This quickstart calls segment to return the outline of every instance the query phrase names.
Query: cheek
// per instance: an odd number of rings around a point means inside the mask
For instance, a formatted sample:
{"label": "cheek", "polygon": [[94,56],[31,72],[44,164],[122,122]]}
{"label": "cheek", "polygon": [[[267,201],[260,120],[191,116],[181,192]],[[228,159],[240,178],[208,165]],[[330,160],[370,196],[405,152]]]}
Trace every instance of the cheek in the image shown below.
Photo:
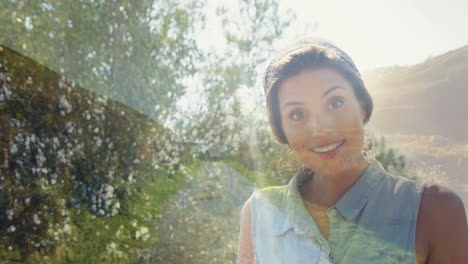
{"label": "cheek", "polygon": [[354,105],[353,105],[343,109],[342,110],[338,116],[337,121],[336,123],[338,127],[345,128],[350,130],[350,132],[358,132],[358,133],[363,131],[364,126],[361,113],[359,107]]}
{"label": "cheek", "polygon": [[364,126],[361,114],[357,108],[352,111],[348,111],[341,122],[342,126],[341,128],[344,134],[352,141],[351,146],[357,150],[361,149],[364,142]]}
{"label": "cheek", "polygon": [[311,136],[307,133],[307,129],[302,128],[298,127],[288,127],[283,130],[288,141],[289,146],[293,152],[296,152],[296,155],[304,150],[309,142]]}
{"label": "cheek", "polygon": [[304,140],[304,133],[301,133],[301,130],[297,129],[293,129],[289,128],[289,129],[284,130],[286,137],[291,148],[296,148],[300,146]]}

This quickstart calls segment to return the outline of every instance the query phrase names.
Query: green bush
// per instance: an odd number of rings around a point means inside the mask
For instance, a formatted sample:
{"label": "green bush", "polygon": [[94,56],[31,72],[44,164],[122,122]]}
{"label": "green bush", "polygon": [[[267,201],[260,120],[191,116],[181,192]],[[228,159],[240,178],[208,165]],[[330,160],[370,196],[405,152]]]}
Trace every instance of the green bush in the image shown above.
{"label": "green bush", "polygon": [[0,93],[2,97],[0,108],[1,131],[0,194],[0,255],[2,259],[21,261],[37,261],[45,257],[60,262],[65,259],[82,263],[108,260],[115,264],[115,257],[125,260],[146,244],[156,242],[154,221],[160,213],[160,207],[183,181],[183,170],[192,163],[190,149],[179,141],[174,134],[156,122],[128,107],[92,93],[65,79],[49,69],[5,47],[0,45]]}

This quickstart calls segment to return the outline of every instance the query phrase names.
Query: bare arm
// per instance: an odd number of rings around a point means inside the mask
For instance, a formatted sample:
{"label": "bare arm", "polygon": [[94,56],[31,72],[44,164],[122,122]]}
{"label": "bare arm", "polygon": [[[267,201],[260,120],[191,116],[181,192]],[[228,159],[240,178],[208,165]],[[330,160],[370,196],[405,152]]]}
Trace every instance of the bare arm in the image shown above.
{"label": "bare arm", "polygon": [[242,209],[241,216],[240,230],[238,250],[238,264],[254,264],[254,256],[252,239],[251,224],[251,217],[250,200],[251,199],[247,200]]}
{"label": "bare arm", "polygon": [[468,228],[465,210],[463,203],[459,196],[451,190],[438,185],[431,185],[426,188],[421,204],[421,208],[423,212],[425,224],[425,229],[427,233],[429,250],[427,263],[433,264],[456,263],[468,263]]}

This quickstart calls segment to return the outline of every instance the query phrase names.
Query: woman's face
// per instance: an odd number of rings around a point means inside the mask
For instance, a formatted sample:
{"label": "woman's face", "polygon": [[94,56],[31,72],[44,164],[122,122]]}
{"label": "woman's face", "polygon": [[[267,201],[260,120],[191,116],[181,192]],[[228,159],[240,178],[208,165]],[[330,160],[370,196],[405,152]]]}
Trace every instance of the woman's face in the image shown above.
{"label": "woman's face", "polygon": [[323,68],[315,70],[305,71],[283,81],[279,88],[278,95],[282,126],[290,147],[298,160],[303,163],[305,167],[310,168],[321,174],[338,174],[344,170],[358,166],[364,157],[361,152],[364,140],[363,122],[365,115],[364,109],[355,96],[351,83],[333,69]]}

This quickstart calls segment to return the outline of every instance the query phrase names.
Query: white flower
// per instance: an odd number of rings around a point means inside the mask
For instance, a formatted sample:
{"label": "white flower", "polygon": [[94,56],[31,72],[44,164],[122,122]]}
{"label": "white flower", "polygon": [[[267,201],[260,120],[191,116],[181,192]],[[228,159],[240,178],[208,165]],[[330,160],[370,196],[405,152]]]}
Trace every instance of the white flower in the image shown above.
{"label": "white flower", "polygon": [[67,132],[71,134],[74,130],[74,126],[72,122],[66,122],[65,126],[67,131]]}
{"label": "white flower", "polygon": [[101,146],[103,141],[100,137],[94,136],[94,138],[93,138],[96,142],[97,147],[100,147]]}
{"label": "white flower", "polygon": [[113,208],[111,214],[113,216],[117,214],[118,212],[119,211],[115,208]]}
{"label": "white flower", "polygon": [[12,91],[7,87],[9,86],[4,85],[3,86],[5,97],[7,100],[11,97],[12,93]]}
{"label": "white flower", "polygon": [[128,181],[131,182],[135,181],[134,180],[133,175],[133,173],[130,173],[128,177]]}
{"label": "white flower", "polygon": [[66,161],[65,151],[62,149],[60,149],[57,153],[58,157],[62,163],[65,163]]}
{"label": "white flower", "polygon": [[146,227],[142,226],[140,229],[140,233],[143,234],[149,233],[147,232],[150,230]]}
{"label": "white flower", "polygon": [[112,185],[106,185],[106,191],[110,193],[113,193],[115,189],[114,188]]}
{"label": "white flower", "polygon": [[41,220],[39,218],[37,214],[34,214],[33,218],[33,222],[37,225],[41,224]]}
{"label": "white flower", "polygon": [[[42,148],[41,150],[39,147],[38,152],[35,158],[36,158],[38,167],[42,167],[45,161],[46,161],[46,157],[43,155]],[[46,173],[48,172],[43,172]]]}
{"label": "white flower", "polygon": [[142,226],[141,228],[140,226],[140,229],[136,231],[136,236],[135,234],[136,239],[142,238],[140,239],[144,240],[147,240],[149,237],[149,232],[148,234],[149,229],[146,227]]}
{"label": "white flower", "polygon": [[70,233],[71,231],[71,229],[69,225],[67,224],[65,224],[63,228],[63,231],[66,233]]}
{"label": "white flower", "polygon": [[13,154],[17,153],[18,149],[17,145],[16,144],[12,144],[10,148],[11,155],[12,154]]}
{"label": "white flower", "polygon": [[60,107],[66,111],[68,113],[70,113],[72,109],[72,106],[71,105],[65,97],[63,94],[60,98],[59,107]]}
{"label": "white flower", "polygon": [[15,169],[14,174],[17,179],[20,179],[21,177],[20,173]]}

